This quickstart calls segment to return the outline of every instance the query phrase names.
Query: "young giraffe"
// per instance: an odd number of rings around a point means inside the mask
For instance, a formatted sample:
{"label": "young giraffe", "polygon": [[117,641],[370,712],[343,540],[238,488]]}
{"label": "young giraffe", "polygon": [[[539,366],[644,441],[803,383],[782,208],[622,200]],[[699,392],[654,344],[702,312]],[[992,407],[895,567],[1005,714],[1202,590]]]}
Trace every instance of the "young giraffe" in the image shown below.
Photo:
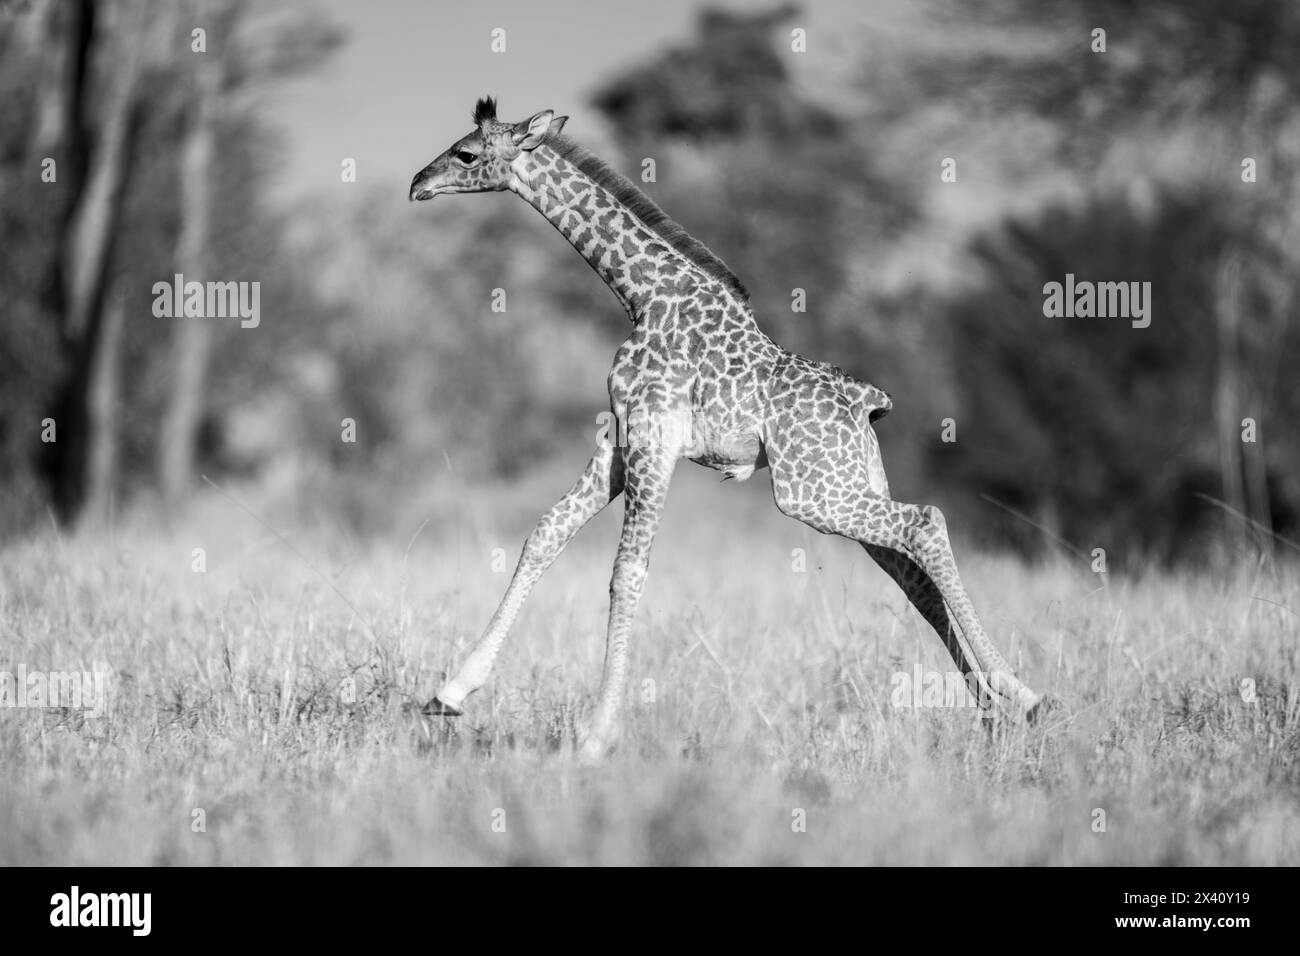
{"label": "young giraffe", "polygon": [[1048,701],[1020,681],[984,631],[958,574],[940,510],[891,500],[873,423],[892,408],[888,394],[829,365],[803,358],[778,346],[756,326],[745,289],[722,261],[670,219],[630,182],[560,132],[567,118],[545,110],[518,124],[500,122],[491,97],[477,102],[473,130],[413,177],[411,201],[447,194],[510,190],[542,212],[608,284],[629,315],[634,329],[616,354],[607,385],[620,440],[600,443],[579,480],[542,518],[528,537],[510,584],[490,624],[458,672],[423,709],[426,715],[458,716],[467,697],[482,687],[513,622],[532,587],[582,526],[622,492],[626,509],[612,577],[606,654],[598,702],[581,754],[597,759],[615,744],[627,671],[629,629],[646,578],[649,555],[675,465],[683,456],[743,481],[757,469],[770,466],[776,506],[820,532],[853,538],[893,578],[940,637],[964,674],[973,675],[983,693],[1002,697],[1034,718]]}

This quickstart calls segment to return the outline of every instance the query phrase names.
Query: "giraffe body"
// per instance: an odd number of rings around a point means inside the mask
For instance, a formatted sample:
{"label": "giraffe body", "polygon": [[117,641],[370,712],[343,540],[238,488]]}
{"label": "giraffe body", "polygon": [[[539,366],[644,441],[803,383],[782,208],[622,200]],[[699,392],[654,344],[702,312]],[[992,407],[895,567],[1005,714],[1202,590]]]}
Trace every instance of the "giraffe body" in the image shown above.
{"label": "giraffe body", "polygon": [[726,266],[624,179],[560,133],[565,120],[545,111],[518,125],[499,122],[491,99],[478,103],[474,130],[415,176],[410,192],[413,200],[449,193],[512,190],[539,210],[608,284],[632,321],[633,331],[617,351],[608,378],[609,405],[618,428],[595,451],[582,476],[530,533],[510,585],[485,633],[456,674],[427,705],[425,713],[455,715],[484,681],[518,611],[535,583],[581,527],[620,493],[625,497],[624,521],[611,581],[609,631],[600,695],[583,747],[584,756],[598,758],[617,741],[619,705],[626,679],[628,638],[669,484],[677,462],[684,457],[742,482],[762,467],[770,467],[776,506],[818,531],[855,538],[898,584],[937,632],[964,673],[974,673],[984,689],[1033,714],[1045,699],[1019,681],[982,629],[960,580],[939,510],[892,501],[873,424],[891,409],[890,397],[878,387],[852,378],[836,366],[804,358],[779,347],[757,326],[744,288]]}

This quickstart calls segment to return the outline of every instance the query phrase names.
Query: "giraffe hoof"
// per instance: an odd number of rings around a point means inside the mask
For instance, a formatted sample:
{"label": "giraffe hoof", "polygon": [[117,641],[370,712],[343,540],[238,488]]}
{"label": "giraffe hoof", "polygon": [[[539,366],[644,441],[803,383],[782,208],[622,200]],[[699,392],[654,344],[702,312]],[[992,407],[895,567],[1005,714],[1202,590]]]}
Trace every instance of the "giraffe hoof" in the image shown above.
{"label": "giraffe hoof", "polygon": [[1026,720],[1031,724],[1036,724],[1041,722],[1054,712],[1062,711],[1063,707],[1062,703],[1054,697],[1044,695],[1026,714]]}
{"label": "giraffe hoof", "polygon": [[445,703],[435,696],[422,708],[421,713],[424,716],[439,716],[451,718],[461,716],[463,712],[461,709]]}

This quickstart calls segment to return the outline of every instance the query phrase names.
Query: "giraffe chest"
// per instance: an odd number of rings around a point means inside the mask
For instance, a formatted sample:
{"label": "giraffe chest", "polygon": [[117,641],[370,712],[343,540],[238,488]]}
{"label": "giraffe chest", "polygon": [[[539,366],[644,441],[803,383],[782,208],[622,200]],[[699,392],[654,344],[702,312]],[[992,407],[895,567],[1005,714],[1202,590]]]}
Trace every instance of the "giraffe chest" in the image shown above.
{"label": "giraffe chest", "polygon": [[[744,480],[766,464],[762,455],[761,432],[762,399],[757,376],[713,374],[686,355],[669,348],[659,347],[653,336],[647,341],[630,342],[620,349],[609,379],[611,403],[616,415],[632,429],[655,435],[669,435],[680,444],[680,456],[724,473],[726,477]],[[670,422],[673,427],[665,429],[663,422]]]}
{"label": "giraffe chest", "polygon": [[651,421],[658,415],[673,422],[673,440],[680,440],[679,456],[722,472],[726,477],[744,480],[766,465],[761,444],[766,375],[770,368],[769,341],[721,296],[709,294],[699,301],[676,300],[657,310],[652,301],[641,323],[617,352],[609,380],[610,398],[616,413],[635,424],[637,420]]}

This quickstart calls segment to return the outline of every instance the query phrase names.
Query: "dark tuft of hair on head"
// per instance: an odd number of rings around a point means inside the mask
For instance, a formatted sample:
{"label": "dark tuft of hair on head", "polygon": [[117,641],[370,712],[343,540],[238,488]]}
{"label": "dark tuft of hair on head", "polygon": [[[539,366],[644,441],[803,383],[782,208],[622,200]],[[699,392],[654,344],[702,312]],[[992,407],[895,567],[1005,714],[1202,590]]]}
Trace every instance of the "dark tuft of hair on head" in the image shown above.
{"label": "dark tuft of hair on head", "polygon": [[491,120],[495,121],[497,117],[497,104],[495,98],[490,95],[477,101],[473,115],[473,121],[476,126],[481,124],[486,120]]}

